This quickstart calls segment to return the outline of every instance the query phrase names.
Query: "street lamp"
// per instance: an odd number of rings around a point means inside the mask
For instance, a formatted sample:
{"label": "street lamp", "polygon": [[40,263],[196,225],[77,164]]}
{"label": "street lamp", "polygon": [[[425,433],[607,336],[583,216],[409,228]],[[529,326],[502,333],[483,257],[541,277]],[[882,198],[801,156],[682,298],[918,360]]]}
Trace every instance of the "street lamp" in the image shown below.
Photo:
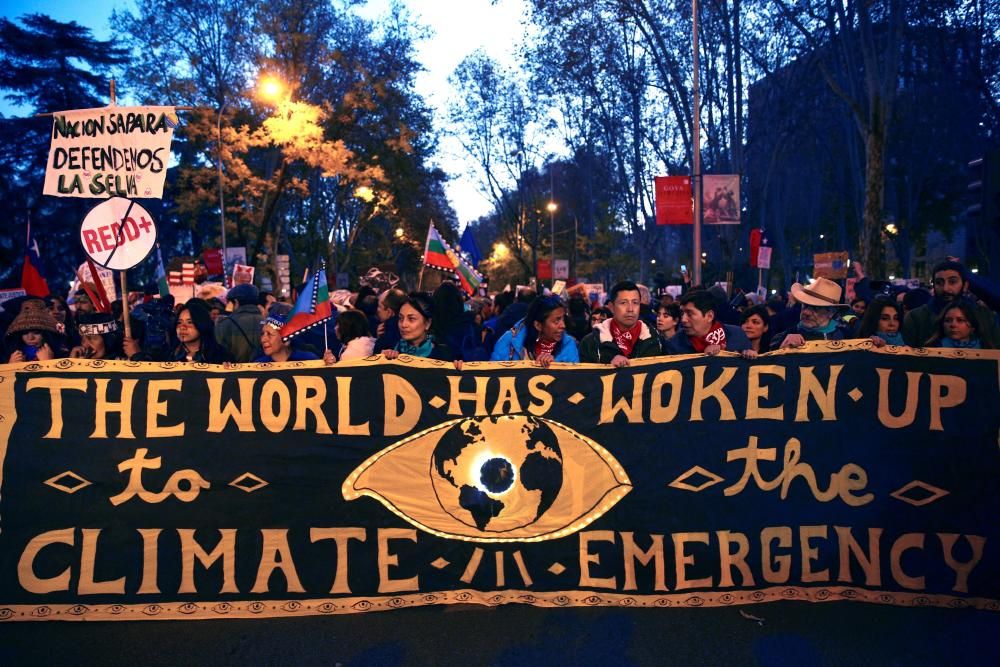
{"label": "street lamp", "polygon": [[555,262],[556,258],[555,253],[555,242],[554,219],[554,212],[558,209],[558,205],[553,201],[550,200],[546,206],[547,211],[549,212],[550,218],[551,250],[551,277],[554,281],[555,269]]}
{"label": "street lamp", "polygon": [[[222,100],[217,115],[217,175],[219,195],[220,224],[223,270],[224,278],[226,274],[227,247],[225,213],[223,177],[221,120],[228,105],[228,101]],[[265,75],[258,80],[258,89],[260,97],[266,100],[275,101],[279,99],[284,88],[283,82],[275,76]]]}

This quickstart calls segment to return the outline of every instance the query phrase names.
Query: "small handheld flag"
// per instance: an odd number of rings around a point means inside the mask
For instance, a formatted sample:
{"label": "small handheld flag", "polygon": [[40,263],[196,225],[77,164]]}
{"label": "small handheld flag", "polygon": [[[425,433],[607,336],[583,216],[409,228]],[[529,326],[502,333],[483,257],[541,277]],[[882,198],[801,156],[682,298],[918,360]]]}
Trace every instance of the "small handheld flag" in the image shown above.
{"label": "small handheld flag", "polygon": [[325,262],[322,262],[319,270],[314,272],[296,301],[295,305],[285,324],[280,330],[280,334],[285,342],[311,328],[325,323],[333,317],[333,309],[329,297],[329,289],[327,280]]}
{"label": "small handheld flag", "polygon": [[470,295],[474,295],[484,278],[456,252],[450,246],[440,235],[431,221],[425,246],[424,264],[429,267],[453,273],[457,276],[464,290]]}
{"label": "small handheld flag", "polygon": [[41,272],[41,262],[37,242],[33,239],[29,220],[28,224],[27,241],[21,280],[21,286],[29,296],[44,297],[50,295],[50,289]]}

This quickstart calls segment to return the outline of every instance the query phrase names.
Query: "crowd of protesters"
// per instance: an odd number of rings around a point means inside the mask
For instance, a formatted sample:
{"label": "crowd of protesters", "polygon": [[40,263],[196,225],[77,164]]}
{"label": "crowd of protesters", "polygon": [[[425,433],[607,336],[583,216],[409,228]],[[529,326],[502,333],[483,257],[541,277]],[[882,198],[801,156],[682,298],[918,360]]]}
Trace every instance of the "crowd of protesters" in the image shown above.
{"label": "crowd of protesters", "polygon": [[176,305],[169,296],[131,305],[127,336],[121,302],[94,304],[94,290],[85,285],[67,300],[57,295],[21,298],[5,302],[0,322],[4,332],[3,362],[12,363],[67,358],[208,363],[278,362],[322,359],[328,364],[380,355],[390,360],[402,354],[454,362],[530,360],[545,368],[554,362],[628,365],[633,359],[666,355],[736,352],[747,358],[817,340],[870,339],[874,346],[1000,348],[1000,293],[989,282],[971,273],[955,258],[934,266],[930,288],[908,289],[869,279],[856,262],[855,298],[847,303],[841,285],[825,278],[791,286],[787,297],[764,298],[756,292],[729,297],[722,287],[688,286],[677,296],[628,281],[618,282],[604,295],[587,294],[583,285],[573,286],[562,296],[525,288],[469,298],[454,282],[444,281],[432,292],[406,292],[397,285],[364,286],[357,292],[338,291],[333,294],[334,318],[294,336],[282,335],[293,306],[247,283],[231,288],[225,298],[194,298]]}

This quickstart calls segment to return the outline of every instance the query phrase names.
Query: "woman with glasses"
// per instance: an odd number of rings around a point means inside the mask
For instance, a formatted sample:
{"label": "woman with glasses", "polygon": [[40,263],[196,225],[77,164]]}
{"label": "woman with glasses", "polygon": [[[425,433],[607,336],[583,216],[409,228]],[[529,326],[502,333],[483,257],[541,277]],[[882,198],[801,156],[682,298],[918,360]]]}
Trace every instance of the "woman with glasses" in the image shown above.
{"label": "woman with glasses", "polygon": [[529,306],[524,319],[502,335],[494,348],[491,361],[532,360],[539,366],[546,368],[554,361],[572,363],[579,363],[579,353],[576,340],[566,333],[566,308],[562,300],[557,295],[537,297]]}

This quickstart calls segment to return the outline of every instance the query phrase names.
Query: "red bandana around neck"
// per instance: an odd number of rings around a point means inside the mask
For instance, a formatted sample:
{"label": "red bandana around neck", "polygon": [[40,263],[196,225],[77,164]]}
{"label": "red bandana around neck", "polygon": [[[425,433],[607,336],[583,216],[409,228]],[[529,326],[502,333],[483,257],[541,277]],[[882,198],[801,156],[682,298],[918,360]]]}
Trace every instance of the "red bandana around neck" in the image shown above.
{"label": "red bandana around neck", "polygon": [[610,332],[616,344],[624,357],[630,356],[639,337],[641,332],[641,321],[637,321],[635,325],[629,329],[622,329],[613,318],[610,322]]}
{"label": "red bandana around neck", "polygon": [[704,337],[689,336],[689,339],[695,351],[701,353],[710,345],[719,345],[724,351],[726,348],[726,337],[725,330],[720,322],[715,322],[712,329],[710,329]]}
{"label": "red bandana around neck", "polygon": [[538,338],[535,343],[534,350],[534,358],[536,359],[543,354],[548,354],[554,356],[554,351],[558,341],[548,341]]}

